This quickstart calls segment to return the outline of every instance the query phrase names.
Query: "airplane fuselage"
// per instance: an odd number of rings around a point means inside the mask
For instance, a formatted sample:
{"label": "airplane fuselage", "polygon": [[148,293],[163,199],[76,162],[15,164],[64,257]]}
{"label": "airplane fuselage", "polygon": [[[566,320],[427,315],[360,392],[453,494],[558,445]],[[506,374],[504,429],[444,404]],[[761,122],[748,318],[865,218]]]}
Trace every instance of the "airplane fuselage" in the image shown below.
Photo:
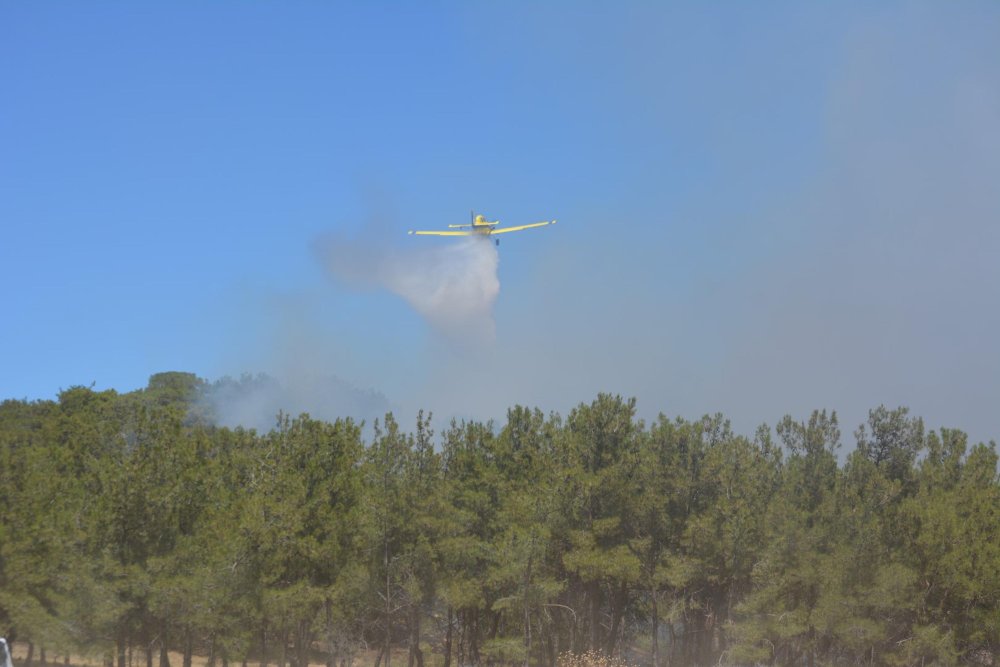
{"label": "airplane fuselage", "polygon": [[498,228],[499,221],[490,221],[480,214],[473,217],[469,224],[450,224],[447,231],[434,231],[410,230],[408,234],[440,236],[488,236],[544,226],[554,224],[555,220],[510,227]]}
{"label": "airplane fuselage", "polygon": [[494,228],[499,224],[499,220],[495,221],[487,221],[483,215],[476,215],[470,225],[463,225],[466,227],[479,234],[486,235],[491,234]]}

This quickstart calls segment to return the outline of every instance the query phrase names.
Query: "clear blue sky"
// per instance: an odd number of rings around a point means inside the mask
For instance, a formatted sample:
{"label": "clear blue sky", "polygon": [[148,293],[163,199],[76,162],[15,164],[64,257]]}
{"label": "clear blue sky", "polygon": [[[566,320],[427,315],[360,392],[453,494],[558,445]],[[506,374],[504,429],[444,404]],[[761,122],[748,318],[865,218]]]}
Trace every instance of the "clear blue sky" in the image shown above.
{"label": "clear blue sky", "polygon": [[[1000,286],[1000,6],[995,3],[427,3],[393,6],[370,3],[6,3],[0,4],[0,366],[0,397],[46,398],[75,383],[130,391],[161,370],[187,370],[206,377],[307,366],[384,393],[403,412],[424,406],[438,413],[497,418],[515,401],[562,411],[602,390],[637,395],[643,415],[726,412],[740,429],[825,407],[842,411],[845,435],[877,404],[908,405],[932,425],[962,426],[978,439],[1000,438]],[[479,354],[455,353],[404,301],[382,290],[358,290],[331,279],[314,256],[315,240],[326,234],[371,234],[372,223],[396,247],[415,242],[404,231],[463,222],[472,207],[510,224],[557,217],[559,226],[508,237],[500,250],[497,343]]]}

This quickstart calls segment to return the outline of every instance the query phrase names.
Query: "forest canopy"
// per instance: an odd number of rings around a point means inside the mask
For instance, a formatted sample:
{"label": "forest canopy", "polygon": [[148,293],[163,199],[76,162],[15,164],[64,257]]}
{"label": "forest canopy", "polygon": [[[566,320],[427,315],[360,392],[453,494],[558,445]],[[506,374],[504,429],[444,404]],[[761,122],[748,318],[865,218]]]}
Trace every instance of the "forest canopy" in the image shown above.
{"label": "forest canopy", "polygon": [[959,429],[929,430],[905,408],[875,407],[854,433],[854,447],[844,452],[837,414],[819,411],[760,427],[752,438],[734,433],[724,415],[639,421],[634,400],[604,393],[561,416],[514,405],[502,424],[461,421],[439,426],[422,412],[409,427],[388,414],[373,425],[278,414],[270,432],[218,427],[204,398],[209,391],[234,391],[182,372],[154,375],[146,388],[129,394],[72,386],[52,401],[7,400],[0,404],[0,635],[31,647],[89,656],[125,667],[134,651],[150,666],[169,667],[169,650],[181,653],[186,667],[197,653],[215,662],[305,667],[311,661],[336,666],[367,660],[386,667],[404,651],[409,667],[491,664],[555,665],[560,654],[592,650],[637,664],[954,664],[965,661],[993,664],[1000,658],[1000,490],[995,443],[971,444]]}

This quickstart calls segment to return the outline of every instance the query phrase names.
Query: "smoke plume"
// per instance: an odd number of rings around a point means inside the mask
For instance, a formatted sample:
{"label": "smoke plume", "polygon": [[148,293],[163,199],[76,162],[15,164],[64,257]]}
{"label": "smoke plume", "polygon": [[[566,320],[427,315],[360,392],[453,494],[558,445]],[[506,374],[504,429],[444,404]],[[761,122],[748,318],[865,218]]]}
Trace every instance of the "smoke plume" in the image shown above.
{"label": "smoke plume", "polygon": [[332,422],[341,417],[348,417],[371,424],[374,420],[383,416],[391,407],[385,396],[375,390],[363,390],[332,374],[316,373],[285,376],[280,380],[264,374],[254,376],[246,375],[238,379],[226,377],[213,383],[205,388],[198,409],[206,413],[214,423],[223,426],[253,428],[261,432],[267,432],[276,426],[279,413],[293,417],[306,413],[315,418]]}

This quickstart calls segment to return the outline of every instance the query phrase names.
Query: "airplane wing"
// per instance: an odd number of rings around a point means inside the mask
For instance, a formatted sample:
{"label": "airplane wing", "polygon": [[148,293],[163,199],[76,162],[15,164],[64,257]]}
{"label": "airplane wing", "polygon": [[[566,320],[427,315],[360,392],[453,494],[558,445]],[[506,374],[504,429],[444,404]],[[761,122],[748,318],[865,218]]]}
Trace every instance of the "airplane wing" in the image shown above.
{"label": "airplane wing", "polygon": [[411,231],[407,232],[412,235],[426,235],[449,236],[466,236],[476,234],[476,232],[468,231]]}
{"label": "airplane wing", "polygon": [[494,228],[490,234],[497,234],[517,231],[544,226],[557,223],[553,219],[552,221],[548,221],[504,228]]}

